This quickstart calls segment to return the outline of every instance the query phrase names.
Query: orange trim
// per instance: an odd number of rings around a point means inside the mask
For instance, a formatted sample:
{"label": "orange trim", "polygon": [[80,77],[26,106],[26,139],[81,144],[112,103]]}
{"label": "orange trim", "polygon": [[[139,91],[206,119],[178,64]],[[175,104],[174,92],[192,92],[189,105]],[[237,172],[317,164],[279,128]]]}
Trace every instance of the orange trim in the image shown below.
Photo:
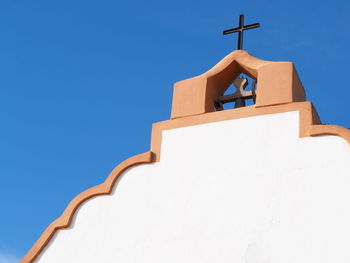
{"label": "orange trim", "polygon": [[250,106],[234,109],[207,113],[193,116],[189,116],[171,120],[160,122],[153,124],[152,131],[151,151],[155,153],[156,157],[156,161],[160,161],[162,135],[162,131],[166,130],[214,122],[250,117],[262,115],[295,111],[300,111],[300,137],[305,137],[310,136],[309,130],[312,125],[321,124],[318,115],[311,102],[293,102],[295,103],[290,103],[278,105],[262,107]]}
{"label": "orange trim", "polygon": [[127,169],[135,165],[141,164],[150,163],[154,161],[154,157],[152,152],[148,152],[131,157],[121,163],[114,169],[103,183],[99,185],[93,187],[81,193],[74,198],[69,204],[61,216],[52,222],[25,256],[19,263],[29,263],[34,261],[34,260],[49,242],[57,230],[60,229],[67,228],[70,224],[75,212],[80,205],[88,199],[100,195],[105,195],[110,194],[116,181],[123,172]]}
{"label": "orange trim", "polygon": [[235,119],[251,117],[269,114],[280,113],[294,111],[300,111],[300,120],[299,137],[303,137],[325,135],[332,135],[342,137],[350,144],[350,130],[336,125],[322,125],[317,112],[311,102],[295,102],[291,103],[271,106],[263,107],[250,106],[234,109],[191,116],[155,123],[153,124],[152,129],[151,150],[155,155],[156,161],[160,161],[162,136],[162,132],[166,130],[215,122]]}
{"label": "orange trim", "polygon": [[342,137],[344,139],[350,144],[350,130],[346,128],[340,126],[334,125],[313,125],[312,127],[311,125],[309,132],[310,136],[330,135]]}
{"label": "orange trim", "polygon": [[350,145],[350,130],[339,126],[331,125],[320,125],[320,121],[318,115],[311,102],[296,102],[292,103],[263,107],[250,106],[236,109],[208,113],[199,115],[191,116],[155,123],[152,127],[151,152],[147,152],[130,158],[123,162],[114,169],[104,183],[91,188],[75,197],[68,206],[62,215],[49,226],[23,259],[19,263],[31,263],[45,247],[58,229],[67,228],[70,224],[77,208],[85,201],[93,196],[110,194],[115,182],[122,173],[128,168],[134,165],[146,163],[150,163],[156,161],[160,161],[162,134],[164,130],[172,129],[221,121],[243,118],[258,116],[269,114],[281,113],[295,111],[299,111],[300,121],[299,136],[303,137],[325,135],[333,135],[343,137]]}
{"label": "orange trim", "polygon": [[[155,123],[152,127],[151,152],[144,153],[130,158],[119,165],[114,169],[104,183],[91,188],[75,197],[70,203],[62,215],[49,226],[27,254],[20,262],[23,263],[32,262],[44,248],[58,229],[67,228],[70,224],[77,208],[85,201],[93,196],[110,194],[117,179],[127,168],[139,164],[160,161],[162,136],[162,132],[166,130],[202,124],[227,120],[294,111],[299,111],[300,117],[300,126],[299,137],[326,135],[333,135],[342,137],[350,143],[350,130],[341,127],[332,125],[321,125],[318,115],[311,102],[305,102],[305,92],[292,62],[272,62],[260,60],[253,57],[245,51],[239,50],[231,53],[210,70],[202,75],[175,83],[172,109],[171,120]],[[255,105],[236,109],[214,112],[213,102],[223,93],[241,71],[258,80],[257,100]]]}

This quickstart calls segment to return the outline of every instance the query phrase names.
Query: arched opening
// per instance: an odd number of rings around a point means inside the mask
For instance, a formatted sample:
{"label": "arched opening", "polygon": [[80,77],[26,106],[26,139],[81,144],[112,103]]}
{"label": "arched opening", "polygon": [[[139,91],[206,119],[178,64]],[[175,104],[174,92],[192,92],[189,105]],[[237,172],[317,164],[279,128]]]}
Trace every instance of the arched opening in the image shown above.
{"label": "arched opening", "polygon": [[215,111],[220,111],[228,109],[237,108],[253,105],[255,104],[257,96],[256,94],[257,86],[257,80],[243,73],[240,73],[236,78],[226,90],[219,98],[214,101],[214,105]]}

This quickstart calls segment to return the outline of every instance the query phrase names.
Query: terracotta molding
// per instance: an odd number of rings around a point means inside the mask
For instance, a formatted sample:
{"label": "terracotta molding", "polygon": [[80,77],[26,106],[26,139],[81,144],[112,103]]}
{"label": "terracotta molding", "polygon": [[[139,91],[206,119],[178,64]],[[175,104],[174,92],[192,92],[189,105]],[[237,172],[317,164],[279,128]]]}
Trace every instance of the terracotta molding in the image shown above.
{"label": "terracotta molding", "polygon": [[350,143],[350,132],[348,129],[332,125],[320,125],[321,122],[317,112],[311,102],[294,102],[292,103],[262,107],[249,106],[240,108],[197,115],[191,116],[155,123],[152,127],[151,151],[155,153],[156,161],[160,161],[161,152],[162,132],[166,130],[190,126],[203,124],[220,121],[251,117],[269,114],[280,113],[294,111],[299,111],[300,116],[299,135],[301,137],[324,135],[334,135],[342,137]]}
{"label": "terracotta molding", "polygon": [[21,263],[32,263],[35,259],[45,247],[51,239],[57,230],[69,227],[72,221],[74,215],[78,207],[87,200],[95,196],[102,195],[106,195],[110,194],[116,181],[123,172],[127,169],[133,166],[140,164],[145,164],[149,163],[154,162],[154,156],[152,152],[147,152],[132,157],[124,161],[117,166],[113,170],[107,178],[102,184],[95,186],[81,193],[74,198],[69,204],[61,216],[51,223],[33,246],[20,262]]}
{"label": "terracotta molding", "polygon": [[[350,130],[334,125],[321,125],[318,115],[311,102],[305,102],[305,92],[292,62],[273,62],[257,59],[244,50],[238,50],[229,54],[210,70],[196,77],[175,83],[171,116],[171,120],[156,123],[152,125],[151,151],[130,158],[123,162],[115,168],[104,182],[81,193],[72,200],[60,217],[51,223],[34,245],[20,262],[24,263],[33,262],[48,243],[57,230],[65,228],[69,226],[78,207],[88,199],[98,195],[105,195],[110,194],[117,179],[128,168],[135,165],[160,161],[161,154],[162,132],[166,130],[228,120],[295,111],[299,111],[299,137],[326,135],[333,135],[342,137],[350,143]],[[214,112],[214,102],[229,86],[236,77],[243,72],[250,76],[258,81],[257,98],[256,105],[228,110]]]}
{"label": "terracotta molding", "polygon": [[346,128],[340,126],[334,125],[314,125],[310,127],[309,132],[310,136],[314,136],[329,135],[337,136],[341,137],[347,141],[350,145],[350,130]]}
{"label": "terracotta molding", "polygon": [[262,115],[295,111],[300,111],[300,137],[305,137],[309,136],[309,129],[311,125],[319,124],[320,122],[318,115],[311,102],[296,102],[292,103],[263,107],[249,106],[240,108],[208,113],[198,115],[183,117],[181,118],[154,123],[152,127],[151,150],[156,155],[156,161],[160,161],[161,155],[162,132],[166,130],[178,128],[215,122],[236,119],[258,116]]}
{"label": "terracotta molding", "polygon": [[319,117],[311,102],[295,102],[291,103],[264,107],[260,107],[250,106],[241,108],[209,113],[170,120],[154,123],[152,127],[151,147],[151,151],[130,158],[118,165],[110,174],[104,183],[91,188],[83,192],[74,198],[67,207],[63,214],[48,227],[20,263],[30,263],[35,259],[48,243],[58,229],[67,228],[71,223],[75,212],[80,205],[88,199],[98,195],[105,195],[110,194],[117,179],[125,170],[132,166],[139,164],[155,162],[160,160],[162,136],[162,131],[173,129],[203,124],[221,121],[237,119],[258,116],[269,114],[281,113],[295,111],[299,111],[300,121],[299,132],[299,136],[303,137],[325,135],[331,135],[343,137],[350,145],[350,130],[336,125],[321,125]]}
{"label": "terracotta molding", "polygon": [[151,147],[151,151],[130,158],[118,165],[110,174],[104,183],[91,188],[81,193],[72,200],[62,215],[49,226],[34,245],[19,263],[31,263],[40,253],[46,246],[57,230],[67,228],[70,224],[73,218],[75,212],[80,205],[88,199],[98,195],[105,195],[110,194],[117,179],[125,170],[134,165],[154,162],[160,160],[162,136],[162,131],[173,129],[203,124],[221,121],[237,119],[258,116],[269,114],[281,113],[295,111],[299,111],[299,136],[303,137],[325,135],[330,135],[339,136],[345,139],[350,145],[350,130],[336,125],[321,125],[319,117],[311,102],[295,102],[291,103],[262,107],[249,106],[241,108],[209,113],[186,117],[154,123],[152,127]]}

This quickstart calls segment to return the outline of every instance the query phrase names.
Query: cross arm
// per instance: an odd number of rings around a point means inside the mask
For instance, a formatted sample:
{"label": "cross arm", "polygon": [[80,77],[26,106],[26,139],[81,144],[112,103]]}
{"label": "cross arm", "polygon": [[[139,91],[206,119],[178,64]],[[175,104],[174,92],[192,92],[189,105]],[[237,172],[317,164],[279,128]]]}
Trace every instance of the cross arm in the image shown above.
{"label": "cross arm", "polygon": [[247,25],[243,27],[238,27],[231,29],[225,30],[223,31],[223,35],[231,34],[232,33],[239,32],[245,30],[256,28],[260,26],[260,23],[257,23],[253,24]]}
{"label": "cross arm", "polygon": [[260,27],[260,23],[255,23],[253,24],[252,24],[244,26],[244,30],[256,28]]}

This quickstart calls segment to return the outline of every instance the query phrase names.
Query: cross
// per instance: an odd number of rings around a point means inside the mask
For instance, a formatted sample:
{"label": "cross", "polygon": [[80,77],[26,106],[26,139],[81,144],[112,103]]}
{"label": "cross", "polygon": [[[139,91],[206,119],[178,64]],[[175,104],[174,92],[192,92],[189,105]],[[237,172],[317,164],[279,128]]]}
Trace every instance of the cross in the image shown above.
{"label": "cross", "polygon": [[238,32],[238,50],[244,49],[243,48],[243,34],[244,30],[252,29],[254,28],[258,28],[260,25],[260,23],[257,23],[244,26],[244,16],[242,13],[239,17],[239,27],[238,27],[231,29],[225,30],[223,31],[223,35],[225,35]]}

